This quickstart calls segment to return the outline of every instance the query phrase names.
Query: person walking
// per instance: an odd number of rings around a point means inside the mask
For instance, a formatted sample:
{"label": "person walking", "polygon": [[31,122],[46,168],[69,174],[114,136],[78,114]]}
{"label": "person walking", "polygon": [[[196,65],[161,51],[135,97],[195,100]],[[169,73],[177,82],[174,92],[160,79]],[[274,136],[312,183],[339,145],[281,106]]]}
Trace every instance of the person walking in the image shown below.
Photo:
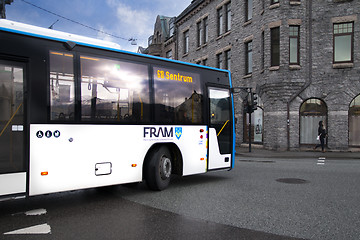
{"label": "person walking", "polygon": [[318,137],[320,141],[320,144],[317,144],[314,148],[314,150],[316,150],[318,146],[319,148],[321,145],[322,151],[323,152],[325,152],[325,148],[324,150],[325,144],[325,139],[327,136],[326,130],[324,126],[323,121],[319,121],[318,133]]}

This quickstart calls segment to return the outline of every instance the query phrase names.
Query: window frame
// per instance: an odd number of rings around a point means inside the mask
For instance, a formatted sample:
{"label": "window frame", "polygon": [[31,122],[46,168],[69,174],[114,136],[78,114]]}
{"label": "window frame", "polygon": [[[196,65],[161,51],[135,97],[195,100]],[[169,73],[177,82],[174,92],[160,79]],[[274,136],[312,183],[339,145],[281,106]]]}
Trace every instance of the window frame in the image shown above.
{"label": "window frame", "polygon": [[183,32],[183,36],[184,44],[183,43],[184,49],[183,54],[188,54],[189,50],[189,30],[187,30]]}
{"label": "window frame", "polygon": [[[352,63],[353,63],[354,59],[354,22],[352,21],[348,21],[350,22],[333,23],[333,64]],[[342,37],[345,36],[350,36],[350,42],[351,40],[350,47],[350,60],[340,61],[336,61],[335,56],[336,58],[336,38],[338,37]],[[335,33],[335,26],[338,25],[343,25],[345,24],[351,24],[352,31],[349,33],[350,32],[342,33]]]}
{"label": "window frame", "polygon": [[253,70],[253,42],[252,40],[245,43],[245,74],[247,75],[252,74]]}
{"label": "window frame", "polygon": [[223,11],[223,7],[221,7],[217,9],[217,35],[220,36],[224,33],[224,20]]}
{"label": "window frame", "polygon": [[231,14],[231,2],[230,2],[226,4],[225,5],[225,32],[227,32],[231,30],[231,19],[232,21]]}
{"label": "window frame", "polygon": [[204,22],[200,21],[198,22],[197,23],[197,47],[200,47],[203,43],[204,42],[203,39],[204,35],[203,30],[203,23]]}
{"label": "window frame", "polygon": [[229,70],[230,72],[231,70],[231,49],[228,49],[230,50],[226,50],[224,53],[225,59],[225,69]]}
{"label": "window frame", "polygon": [[203,35],[204,33],[203,42],[204,40],[203,44],[206,44],[208,41],[208,17],[205,17],[203,20]]}
{"label": "window frame", "polygon": [[223,52],[216,54],[217,60],[217,68],[222,69],[224,68],[223,53]]}
{"label": "window frame", "polygon": [[[251,21],[253,16],[253,0],[247,0],[245,2],[245,22]],[[251,6],[250,8],[249,2],[251,1]]]}
{"label": "window frame", "polygon": [[[289,25],[289,65],[300,65],[300,26],[298,25]],[[291,41],[292,39],[296,39],[297,46],[296,53],[297,55],[296,62],[292,62],[291,59],[293,53],[292,50],[291,45]],[[297,35],[292,35],[292,31],[290,30],[293,28],[297,28]]]}
{"label": "window frame", "polygon": [[[279,27],[275,27],[270,29],[270,63],[271,67],[280,66],[280,25]],[[277,31],[277,34],[276,36],[273,35],[276,33],[275,31]],[[275,36],[277,38],[274,38]],[[276,39],[276,43],[275,41]],[[276,53],[276,57],[275,55]]]}

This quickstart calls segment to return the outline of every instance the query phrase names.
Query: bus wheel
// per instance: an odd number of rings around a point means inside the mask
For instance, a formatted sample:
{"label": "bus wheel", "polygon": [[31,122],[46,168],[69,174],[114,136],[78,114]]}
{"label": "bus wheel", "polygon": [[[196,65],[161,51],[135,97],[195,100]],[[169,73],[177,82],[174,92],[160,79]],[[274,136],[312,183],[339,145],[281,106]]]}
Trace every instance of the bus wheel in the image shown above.
{"label": "bus wheel", "polygon": [[169,183],[170,183],[170,179],[172,168],[171,156],[170,152],[167,147],[163,146],[155,148],[149,155],[144,165],[144,176],[146,181],[149,188],[153,190],[162,190],[168,187]]}

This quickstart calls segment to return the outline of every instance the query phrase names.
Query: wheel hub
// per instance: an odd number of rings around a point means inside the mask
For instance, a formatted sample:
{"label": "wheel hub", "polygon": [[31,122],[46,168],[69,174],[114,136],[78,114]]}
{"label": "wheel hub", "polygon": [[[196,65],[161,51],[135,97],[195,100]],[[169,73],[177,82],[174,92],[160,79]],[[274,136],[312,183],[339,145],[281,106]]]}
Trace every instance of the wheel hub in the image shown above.
{"label": "wheel hub", "polygon": [[171,164],[171,160],[165,156],[164,155],[161,159],[160,170],[161,178],[164,180],[170,177],[172,168]]}

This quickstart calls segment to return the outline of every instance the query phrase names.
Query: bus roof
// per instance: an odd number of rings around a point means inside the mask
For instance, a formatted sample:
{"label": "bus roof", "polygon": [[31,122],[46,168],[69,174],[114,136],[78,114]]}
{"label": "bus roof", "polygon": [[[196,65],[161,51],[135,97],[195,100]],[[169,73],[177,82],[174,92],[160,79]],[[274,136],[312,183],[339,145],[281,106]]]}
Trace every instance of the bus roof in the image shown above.
{"label": "bus roof", "polygon": [[137,55],[149,58],[162,60],[164,61],[173,62],[185,65],[194,66],[209,69],[230,73],[229,70],[222,69],[186,62],[149,55],[146,55],[122,50],[119,44],[112,42],[83,36],[69,33],[46,28],[36,26],[17,22],[4,19],[0,19],[0,31],[5,31],[25,35],[52,40],[63,42],[73,42],[77,44],[95,48],[102,48],[106,50],[121,52],[134,55]]}
{"label": "bus roof", "polygon": [[111,42],[97,39],[59,31],[46,28],[39,27],[27,24],[12,21],[4,19],[0,19],[0,30],[17,33],[23,34],[50,39],[67,42],[68,41],[85,44],[87,45],[98,46],[117,50],[121,50],[120,45],[116,43]]}

